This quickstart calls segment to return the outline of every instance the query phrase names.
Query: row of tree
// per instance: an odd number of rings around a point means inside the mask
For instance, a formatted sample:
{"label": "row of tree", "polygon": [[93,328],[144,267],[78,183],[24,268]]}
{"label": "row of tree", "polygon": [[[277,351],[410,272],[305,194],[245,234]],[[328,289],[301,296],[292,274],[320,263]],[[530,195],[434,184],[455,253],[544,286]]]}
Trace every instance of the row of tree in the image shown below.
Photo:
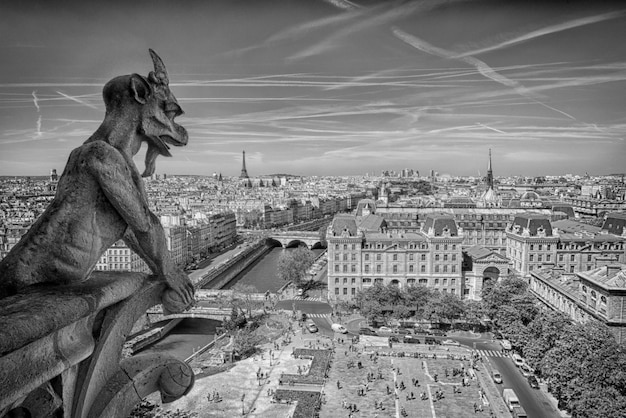
{"label": "row of tree", "polygon": [[483,295],[483,307],[486,314],[493,318],[500,329],[538,374],[547,380],[551,391],[557,399],[561,407],[565,407],[574,417],[605,418],[622,418],[626,416],[626,348],[622,345],[618,344],[608,327],[598,321],[592,320],[582,324],[573,322],[561,313],[546,309],[540,309],[534,296],[528,291],[526,282],[518,278],[505,279],[493,287],[486,289]]}

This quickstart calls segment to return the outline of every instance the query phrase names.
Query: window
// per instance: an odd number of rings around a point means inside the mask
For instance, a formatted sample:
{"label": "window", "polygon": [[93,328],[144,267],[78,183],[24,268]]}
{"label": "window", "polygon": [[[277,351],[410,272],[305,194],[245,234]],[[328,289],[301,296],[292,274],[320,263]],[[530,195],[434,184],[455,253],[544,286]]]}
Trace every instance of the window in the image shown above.
{"label": "window", "polygon": [[376,259],[377,261],[381,261],[381,254],[376,254]]}
{"label": "window", "polygon": [[398,273],[398,267],[397,265],[393,265],[393,273]]}
{"label": "window", "polygon": [[347,244],[344,244],[343,246],[343,250],[347,250]]}
{"label": "window", "polygon": [[369,253],[365,254],[365,261],[369,261],[370,257]]}
{"label": "window", "polygon": [[447,286],[448,282],[447,284],[448,280],[444,278],[443,281],[443,285],[446,286]]}
{"label": "window", "polygon": [[453,260],[451,261],[456,261],[456,254],[453,254],[451,259]]}
{"label": "window", "polygon": [[570,266],[570,273],[574,273],[574,266]]}
{"label": "window", "polygon": [[335,261],[339,261],[339,254],[337,253],[335,253],[334,258]]}
{"label": "window", "polygon": [[412,254],[409,254],[409,260],[412,261],[414,260],[414,254],[410,253]]}
{"label": "window", "polygon": [[353,278],[351,280],[351,284],[355,285],[353,284],[355,284],[355,280],[357,279]]}
{"label": "window", "polygon": [[351,247],[352,251],[353,250],[357,249],[355,248],[355,244],[352,244]]}
{"label": "window", "polygon": [[426,270],[426,266],[425,265],[421,265],[420,270],[423,274]]}
{"label": "window", "polygon": [[452,265],[451,270],[452,273],[455,273],[456,271],[456,265]]}
{"label": "window", "polygon": [[410,286],[414,286],[415,284],[415,279],[408,279],[407,281],[407,285]]}
{"label": "window", "polygon": [[534,256],[532,253],[529,257],[529,261],[533,262],[534,260]]}
{"label": "window", "polygon": [[439,265],[436,265],[435,268],[435,272],[438,273],[439,271]]}
{"label": "window", "polygon": [[343,283],[344,285],[347,284],[347,278],[343,278]]}
{"label": "window", "polygon": [[570,257],[570,261],[573,262],[575,261],[575,256],[573,253]]}
{"label": "window", "polygon": [[541,262],[542,262],[542,256],[540,253],[538,256],[538,261]]}
{"label": "window", "polygon": [[343,288],[343,295],[347,295],[347,288]]}
{"label": "window", "polygon": [[347,265],[343,265],[343,270],[342,268],[343,273],[347,273]]}
{"label": "window", "polygon": [[587,257],[587,261],[590,262],[592,261],[592,256],[590,253]]}
{"label": "window", "polygon": [[351,273],[356,273],[356,266],[357,265],[353,264],[351,266]]}
{"label": "window", "polygon": [[438,244],[436,244],[436,248],[434,249],[439,250],[440,249],[440,245]]}
{"label": "window", "polygon": [[351,288],[351,295],[355,295],[355,288]]}
{"label": "window", "polygon": [[443,257],[443,261],[448,261],[448,254],[444,254]]}
{"label": "window", "polygon": [[427,285],[428,283],[428,279],[419,279],[418,283],[421,285]]}
{"label": "window", "polygon": [[410,264],[412,265],[409,265],[409,272],[412,273],[414,272],[414,265]]}
{"label": "window", "polygon": [[370,271],[370,267],[369,265],[365,265],[364,270],[365,273],[369,273]]}
{"label": "window", "polygon": [[335,295],[339,295],[339,288],[335,288]]}
{"label": "window", "polygon": [[356,254],[352,253],[354,254],[351,254],[351,261],[356,261]]}
{"label": "window", "polygon": [[347,255],[348,254],[343,254],[343,261],[347,261],[348,260]]}
{"label": "window", "polygon": [[452,244],[452,250],[456,250],[456,244]]}
{"label": "window", "polygon": [[552,255],[548,254],[546,256],[546,261],[549,262],[551,261],[551,256]]}
{"label": "window", "polygon": [[449,266],[445,265],[443,267],[443,272],[446,273],[447,273],[447,267]]}
{"label": "window", "polygon": [[435,257],[435,261],[439,261],[440,257],[439,254],[436,254]]}
{"label": "window", "polygon": [[363,284],[371,284],[371,278],[363,278]]}
{"label": "window", "polygon": [[339,272],[339,265],[335,265],[334,268],[334,272],[337,273]]}
{"label": "window", "polygon": [[381,265],[377,265],[376,267],[376,271],[377,273],[381,273]]}
{"label": "window", "polygon": [[437,277],[435,280],[435,285],[439,285],[439,281],[440,281]]}
{"label": "window", "polygon": [[559,254],[559,262],[563,262],[564,257],[563,254]]}
{"label": "window", "polygon": [[547,243],[546,248],[549,252],[551,250],[551,246],[552,245],[548,244]]}
{"label": "window", "polygon": [[451,281],[451,285],[454,286],[455,286],[456,279],[452,278]]}
{"label": "window", "polygon": [[425,261],[426,259],[426,254],[421,254],[421,261]]}
{"label": "window", "polygon": [[542,251],[542,246],[543,248],[542,244],[539,244],[538,246],[538,250],[541,251]]}
{"label": "window", "polygon": [[339,250],[340,246],[339,248],[339,244],[335,244],[334,248],[336,249],[334,250]]}
{"label": "window", "polygon": [[339,278],[335,278],[335,284],[339,284]]}
{"label": "window", "polygon": [[397,254],[393,254],[393,261],[397,261],[398,260],[398,256]]}

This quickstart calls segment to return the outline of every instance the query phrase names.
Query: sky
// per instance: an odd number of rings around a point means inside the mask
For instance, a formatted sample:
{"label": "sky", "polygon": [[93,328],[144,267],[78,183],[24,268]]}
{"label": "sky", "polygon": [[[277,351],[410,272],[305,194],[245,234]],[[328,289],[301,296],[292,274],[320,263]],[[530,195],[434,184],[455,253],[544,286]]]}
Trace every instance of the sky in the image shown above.
{"label": "sky", "polygon": [[[152,68],[148,48],[155,49],[167,66],[171,87],[185,113],[176,120],[189,131],[189,144],[183,148],[172,148],[173,158],[159,158],[156,173],[239,176],[244,149],[249,176],[285,173],[300,175],[356,175],[408,168],[427,174],[431,169],[442,174],[466,176],[486,175],[488,151],[492,149],[494,176],[625,173],[626,162],[626,3],[618,1],[528,0],[438,0],[426,1],[316,0],[58,1],[0,1],[0,175],[46,175],[54,167],[60,174],[72,149],[80,146],[97,129],[104,117],[102,86],[114,76],[135,73],[147,75]],[[143,149],[135,160],[142,172]]]}

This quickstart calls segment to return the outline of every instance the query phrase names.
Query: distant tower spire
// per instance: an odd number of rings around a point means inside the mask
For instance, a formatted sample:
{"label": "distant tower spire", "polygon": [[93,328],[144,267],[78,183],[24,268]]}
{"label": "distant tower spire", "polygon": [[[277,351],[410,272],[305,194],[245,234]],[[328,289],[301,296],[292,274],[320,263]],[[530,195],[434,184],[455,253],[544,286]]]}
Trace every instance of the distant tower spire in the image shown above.
{"label": "distant tower spire", "polygon": [[487,174],[487,182],[488,188],[494,189],[493,188],[493,179],[492,166],[491,153],[491,149],[489,149],[489,158]]}
{"label": "distant tower spire", "polygon": [[246,169],[245,156],[245,151],[243,151],[243,162],[240,178],[244,178],[248,179],[249,177],[249,176]]}

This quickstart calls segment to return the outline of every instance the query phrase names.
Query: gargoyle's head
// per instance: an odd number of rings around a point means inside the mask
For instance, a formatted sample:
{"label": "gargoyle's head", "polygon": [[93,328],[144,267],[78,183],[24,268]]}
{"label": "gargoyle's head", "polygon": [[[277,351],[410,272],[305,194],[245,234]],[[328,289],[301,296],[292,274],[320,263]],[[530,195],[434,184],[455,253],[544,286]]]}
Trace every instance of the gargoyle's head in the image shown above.
{"label": "gargoyle's head", "polygon": [[170,90],[168,76],[164,63],[154,51],[150,49],[150,53],[155,69],[146,77],[136,74],[114,78],[105,85],[103,93],[107,114],[114,114],[122,118],[128,118],[132,114],[132,120],[127,121],[137,125],[137,136],[148,144],[148,149],[145,160],[145,170],[142,176],[149,177],[154,173],[156,158],[160,155],[171,157],[168,145],[185,146],[188,140],[188,135],[186,129],[174,122],[175,117],[184,114],[175,97]]}

